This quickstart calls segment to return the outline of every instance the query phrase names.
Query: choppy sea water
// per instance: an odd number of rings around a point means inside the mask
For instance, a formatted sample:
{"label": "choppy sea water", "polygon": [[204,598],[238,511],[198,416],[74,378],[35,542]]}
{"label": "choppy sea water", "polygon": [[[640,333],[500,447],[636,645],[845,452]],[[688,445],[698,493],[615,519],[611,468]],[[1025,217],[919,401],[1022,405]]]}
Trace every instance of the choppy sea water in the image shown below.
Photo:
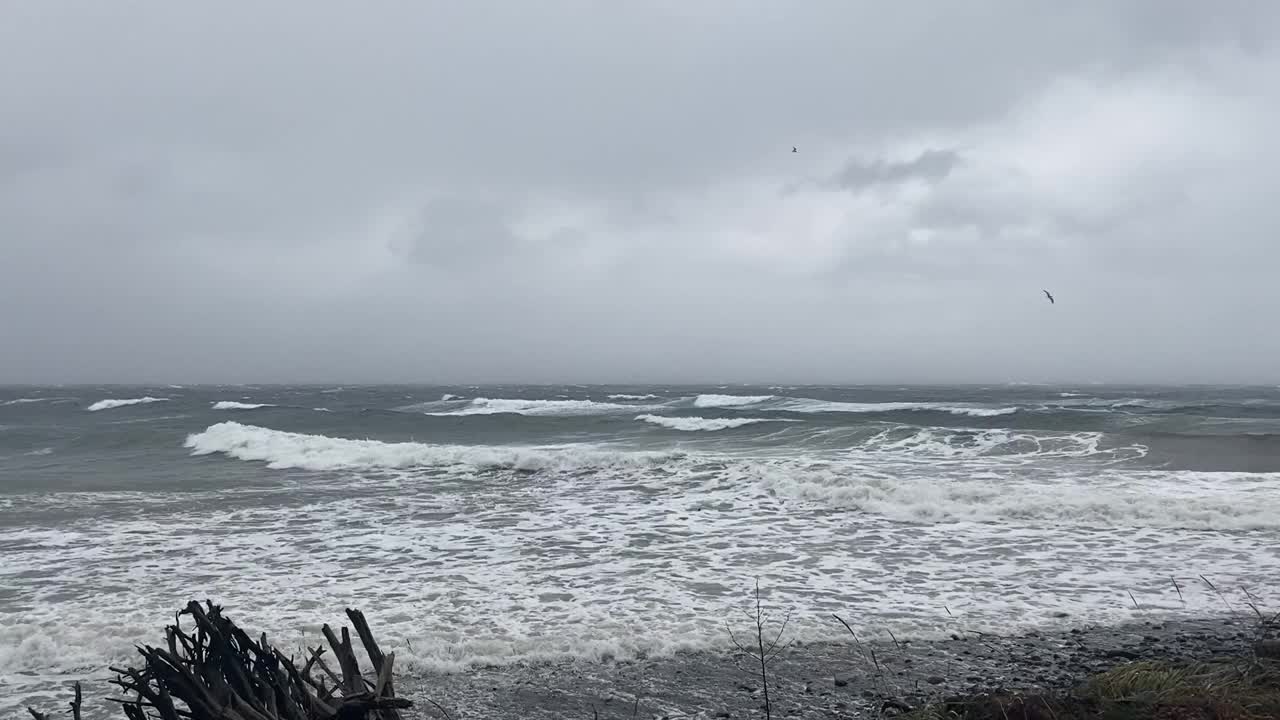
{"label": "choppy sea water", "polygon": [[66,681],[108,677],[107,666],[129,661],[135,642],[153,642],[187,599],[214,599],[244,624],[285,644],[313,640],[322,622],[341,623],[343,607],[361,607],[404,673],[574,657],[594,661],[729,645],[725,625],[758,577],[768,604],[795,609],[789,632],[803,640],[841,640],[845,631],[829,619],[837,611],[863,634],[928,637],[962,628],[1006,630],[1069,623],[1120,622],[1147,612],[1206,616],[1280,598],[1280,390],[1275,388],[973,387],[156,387],[0,387],[0,715],[15,716],[24,701],[58,707]]}

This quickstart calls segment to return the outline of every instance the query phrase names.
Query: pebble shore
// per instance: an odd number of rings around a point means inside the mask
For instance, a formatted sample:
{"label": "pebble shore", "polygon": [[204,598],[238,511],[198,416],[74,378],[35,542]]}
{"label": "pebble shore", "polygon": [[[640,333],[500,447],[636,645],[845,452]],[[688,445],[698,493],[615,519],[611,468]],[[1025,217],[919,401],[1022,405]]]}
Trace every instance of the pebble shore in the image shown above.
{"label": "pebble shore", "polygon": [[[1005,637],[968,633],[940,641],[864,644],[825,643],[791,647],[769,665],[769,693],[774,718],[873,718],[949,696],[999,689],[1063,689],[1074,687],[1088,677],[1122,663],[1148,659],[1172,660],[1201,659],[1248,652],[1256,633],[1250,622],[1236,619],[1137,622],[1126,626],[1073,628]],[[697,652],[628,662],[604,663],[570,662],[476,669],[462,673],[403,678],[397,681],[423,717],[445,717],[427,699],[442,706],[454,720],[519,718],[523,720],[643,718],[694,719],[765,717],[758,663],[726,653]]]}

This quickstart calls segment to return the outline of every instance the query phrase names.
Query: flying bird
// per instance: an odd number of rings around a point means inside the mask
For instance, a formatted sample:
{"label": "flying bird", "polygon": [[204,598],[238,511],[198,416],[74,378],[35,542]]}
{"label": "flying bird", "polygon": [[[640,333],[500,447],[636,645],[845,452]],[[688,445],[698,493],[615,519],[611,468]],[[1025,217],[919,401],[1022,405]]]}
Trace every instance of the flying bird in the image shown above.
{"label": "flying bird", "polygon": [[1053,295],[1047,290],[1042,290],[1048,299],[1051,304],[1056,304]]}
{"label": "flying bird", "polygon": [[795,153],[799,152],[798,151],[797,147],[793,146],[792,152]]}

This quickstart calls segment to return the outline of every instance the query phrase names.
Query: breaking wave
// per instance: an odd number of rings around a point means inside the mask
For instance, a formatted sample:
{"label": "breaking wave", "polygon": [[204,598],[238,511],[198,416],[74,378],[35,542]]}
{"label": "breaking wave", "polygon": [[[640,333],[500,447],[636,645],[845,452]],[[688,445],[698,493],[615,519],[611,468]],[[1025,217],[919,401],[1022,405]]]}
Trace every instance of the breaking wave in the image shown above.
{"label": "breaking wave", "polygon": [[410,442],[392,443],[373,440],[359,440],[288,432],[234,422],[222,422],[187,437],[184,446],[191,449],[194,455],[222,454],[242,460],[267,462],[268,467],[312,470],[365,469],[384,469],[464,466],[476,469],[496,469],[568,471],[600,467],[642,467],[657,464],[680,455],[676,453],[611,451],[585,447],[538,448],[532,447],[437,445]]}
{"label": "breaking wave", "polygon": [[652,394],[639,395],[635,394],[610,394],[607,399],[613,400],[636,401],[659,399],[659,396]]}
{"label": "breaking wave", "polygon": [[1047,409],[1069,410],[1085,408],[1093,410],[1109,410],[1156,414],[1169,413],[1202,413],[1225,409],[1229,412],[1245,408],[1256,412],[1280,409],[1280,404],[1271,398],[1243,398],[1202,400],[1125,397],[1100,398],[1080,396],[1067,393],[1058,393],[1061,399],[1041,406]]}
{"label": "breaking wave", "polygon": [[999,429],[959,428],[951,429],[900,426],[884,430],[869,438],[855,451],[870,454],[894,454],[907,461],[931,462],[944,459],[994,459],[1004,461],[1028,461],[1058,459],[1090,459],[1106,462],[1120,462],[1141,459],[1149,453],[1149,447],[1136,443],[1103,448],[1104,434],[1100,432],[1082,432],[1045,434]]}
{"label": "breaking wave", "polygon": [[1015,414],[1020,410],[1016,407],[991,407],[922,402],[898,402],[858,403],[815,400],[800,398],[786,400],[778,409],[801,413],[846,413],[859,414],[922,411],[944,412],[954,415],[977,417],[992,417]]}
{"label": "breaking wave", "polygon": [[0,406],[7,406],[46,402],[51,400],[51,398],[18,398],[6,401],[0,402]]}
{"label": "breaking wave", "polygon": [[[1244,530],[1280,527],[1280,499],[1273,491],[1280,474],[1134,470],[1108,466],[1042,481],[1017,473],[1020,458],[1101,453],[1087,434],[1065,435],[1055,445],[1042,438],[1039,448],[1024,437],[987,433],[955,433],[955,440],[916,434],[906,440],[876,439],[845,457],[822,462],[711,455],[692,457],[680,453],[615,451],[589,446],[529,447],[444,445],[347,439],[282,431],[225,421],[188,436],[184,444],[195,455],[222,454],[239,460],[265,462],[270,467],[321,471],[426,468],[568,472],[606,468],[640,471],[660,465],[677,475],[712,472],[730,487],[752,486],[790,500],[864,512],[894,521],[933,524],[989,522],[1091,526],[1122,526]],[[930,474],[900,472],[870,454],[892,450],[899,459],[915,455],[932,464]]]}
{"label": "breaking wave", "polygon": [[233,401],[220,401],[212,404],[212,410],[252,410],[275,406],[270,404],[260,403],[248,403]]}
{"label": "breaking wave", "polygon": [[763,403],[772,400],[774,396],[744,396],[709,394],[698,395],[694,400],[693,405],[699,408],[715,408],[738,407]]}
{"label": "breaking wave", "polygon": [[489,415],[503,413],[536,416],[563,416],[601,414],[624,411],[634,411],[637,406],[579,400],[538,400],[475,398],[462,408],[429,412],[425,414],[440,416]]}
{"label": "breaking wave", "polygon": [[1019,523],[1109,527],[1124,526],[1232,530],[1280,529],[1280,500],[1271,489],[1280,478],[1280,474],[1220,473],[1216,472],[1112,471],[1075,479],[1058,478],[1053,482],[1030,482],[1002,476],[960,475],[937,477],[886,475],[853,466],[791,470],[781,467],[753,466],[745,474],[777,496],[871,513],[896,521],[935,524],[1009,521]]}
{"label": "breaking wave", "polygon": [[88,411],[93,412],[135,405],[168,401],[170,398],[161,398],[146,396],[147,397],[128,399],[107,399],[101,400],[92,404],[87,407]]}
{"label": "breaking wave", "polygon": [[788,422],[787,420],[766,418],[713,418],[691,417],[668,417],[652,415],[640,415],[634,419],[667,428],[682,431],[716,431],[735,428],[753,424],[773,422]]}
{"label": "breaking wave", "polygon": [[719,395],[706,394],[695,396],[692,405],[698,408],[735,408],[748,406],[776,411],[817,414],[824,413],[834,414],[839,413],[862,414],[919,411],[933,411],[973,417],[993,417],[1013,414],[1019,411],[1019,407],[992,407],[973,405],[924,402],[871,402],[863,403],[828,401],[799,397]]}

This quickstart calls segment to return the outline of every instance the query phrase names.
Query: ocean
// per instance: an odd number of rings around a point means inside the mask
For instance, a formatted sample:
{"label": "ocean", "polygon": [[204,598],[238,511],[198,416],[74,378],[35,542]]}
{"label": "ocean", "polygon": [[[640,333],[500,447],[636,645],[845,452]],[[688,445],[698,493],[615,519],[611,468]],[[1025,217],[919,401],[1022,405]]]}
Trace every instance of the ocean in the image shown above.
{"label": "ocean", "polygon": [[1280,604],[1280,389],[1273,387],[958,386],[940,387],[571,386],[198,386],[0,387],[0,716],[16,718],[27,701],[59,709],[70,680],[89,680],[91,693],[106,694],[107,666],[131,662],[135,643],[160,641],[162,628],[189,599],[213,599],[240,623],[285,645],[315,642],[321,623],[342,623],[344,607],[361,608],[402,674],[462,671],[477,666],[577,659],[595,663],[730,646],[725,620],[737,617],[757,579],[768,607],[793,610],[788,635],[803,641],[841,641],[848,633],[829,617],[836,612],[866,637],[936,637],[964,629],[997,631],[1127,622],[1154,614],[1203,617]]}

